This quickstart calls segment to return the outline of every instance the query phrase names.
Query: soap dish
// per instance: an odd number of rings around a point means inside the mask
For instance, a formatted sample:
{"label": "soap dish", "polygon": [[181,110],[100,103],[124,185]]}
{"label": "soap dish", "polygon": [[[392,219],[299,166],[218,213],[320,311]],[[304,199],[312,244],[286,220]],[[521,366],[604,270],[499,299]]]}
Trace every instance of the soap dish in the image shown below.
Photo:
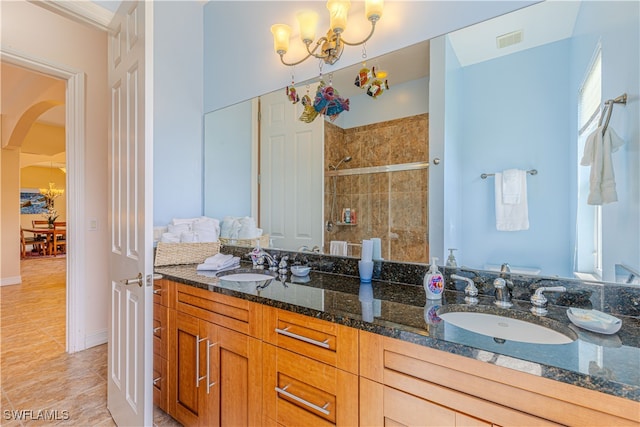
{"label": "soap dish", "polygon": [[589,310],[574,308],[569,308],[567,311],[567,315],[571,322],[577,326],[592,332],[604,334],[614,334],[619,331],[622,325],[622,321],[615,317],[597,310]]}
{"label": "soap dish", "polygon": [[294,276],[303,277],[308,275],[311,269],[311,267],[307,266],[303,266],[293,265],[295,266],[291,266],[291,271]]}

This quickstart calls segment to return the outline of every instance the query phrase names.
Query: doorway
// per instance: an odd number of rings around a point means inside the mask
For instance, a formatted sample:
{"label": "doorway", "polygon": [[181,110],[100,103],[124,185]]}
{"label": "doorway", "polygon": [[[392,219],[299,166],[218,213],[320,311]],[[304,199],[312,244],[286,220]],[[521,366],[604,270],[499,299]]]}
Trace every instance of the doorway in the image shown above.
{"label": "doorway", "polygon": [[[64,96],[65,114],[65,137],[66,207],[66,219],[69,226],[67,234],[66,279],[66,351],[72,353],[86,348],[83,310],[84,292],[80,285],[85,275],[84,269],[85,257],[83,248],[84,236],[83,229],[80,225],[85,221],[80,201],[84,199],[84,155],[84,135],[85,131],[84,112],[85,84],[84,73],[79,70],[65,67],[6,48],[0,50],[2,63],[21,68],[30,72],[65,81],[66,87]],[[15,141],[9,141],[8,145],[15,144]],[[49,109],[44,106],[40,107],[45,111]],[[18,218],[15,225],[17,227]]]}

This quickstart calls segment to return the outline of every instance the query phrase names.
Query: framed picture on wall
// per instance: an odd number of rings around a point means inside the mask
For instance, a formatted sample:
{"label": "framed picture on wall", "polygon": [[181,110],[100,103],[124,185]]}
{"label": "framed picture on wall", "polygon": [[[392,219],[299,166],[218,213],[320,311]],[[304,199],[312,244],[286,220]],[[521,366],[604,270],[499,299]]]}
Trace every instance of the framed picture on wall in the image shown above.
{"label": "framed picture on wall", "polygon": [[38,189],[20,189],[20,214],[41,214],[47,212],[45,200],[43,196]]}

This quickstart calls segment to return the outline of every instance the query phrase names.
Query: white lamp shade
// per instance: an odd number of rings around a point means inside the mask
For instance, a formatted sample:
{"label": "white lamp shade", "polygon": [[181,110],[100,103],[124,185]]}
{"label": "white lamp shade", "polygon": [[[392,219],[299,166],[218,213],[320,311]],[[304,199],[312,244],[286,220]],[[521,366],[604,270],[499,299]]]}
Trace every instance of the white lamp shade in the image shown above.
{"label": "white lamp shade", "polygon": [[383,9],[384,5],[384,0],[367,0],[365,4],[365,15],[368,20],[379,20],[382,16]]}
{"label": "white lamp shade", "polygon": [[330,15],[330,27],[333,32],[338,33],[343,32],[346,28],[347,21],[348,17],[348,13],[350,6],[350,0],[329,0],[326,6],[329,11]]}
{"label": "white lamp shade", "polygon": [[271,31],[273,35],[274,39],[274,48],[277,54],[283,54],[288,51],[291,32],[291,28],[285,24],[275,24],[271,26]]}
{"label": "white lamp shade", "polygon": [[297,17],[298,21],[300,30],[300,34],[301,40],[305,43],[311,43],[315,38],[316,32],[319,16],[315,11],[309,10],[298,12]]}

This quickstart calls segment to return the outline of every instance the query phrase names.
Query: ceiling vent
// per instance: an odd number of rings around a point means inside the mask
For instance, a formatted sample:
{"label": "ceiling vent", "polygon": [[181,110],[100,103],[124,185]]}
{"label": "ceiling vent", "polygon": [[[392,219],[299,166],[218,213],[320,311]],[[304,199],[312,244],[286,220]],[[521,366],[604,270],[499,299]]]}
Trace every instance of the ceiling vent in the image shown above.
{"label": "ceiling vent", "polygon": [[496,37],[496,44],[498,49],[506,48],[506,47],[520,43],[523,41],[523,30],[520,30],[512,32]]}

